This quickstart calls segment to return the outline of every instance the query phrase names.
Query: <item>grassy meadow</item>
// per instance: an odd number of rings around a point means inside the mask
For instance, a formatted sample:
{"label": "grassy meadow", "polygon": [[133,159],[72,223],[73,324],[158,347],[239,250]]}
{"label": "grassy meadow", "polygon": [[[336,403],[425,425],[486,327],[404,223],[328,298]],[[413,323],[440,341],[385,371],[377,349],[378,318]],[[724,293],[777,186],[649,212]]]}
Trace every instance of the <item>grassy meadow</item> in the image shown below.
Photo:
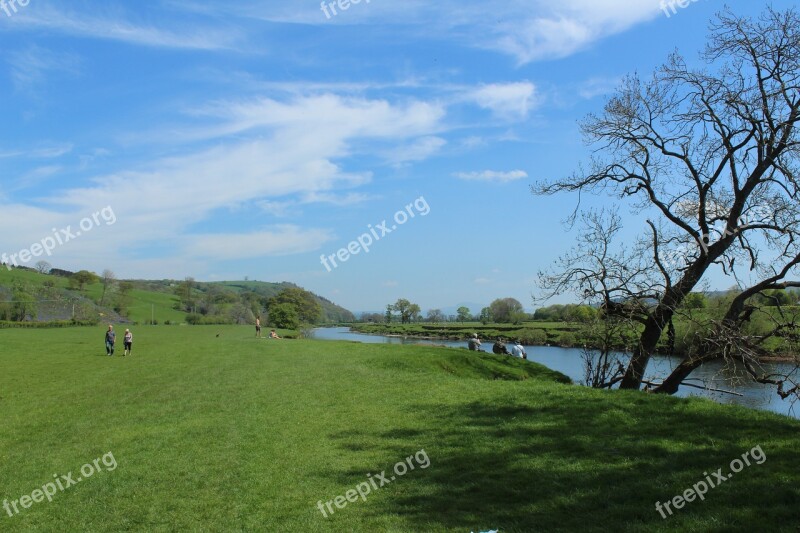
{"label": "grassy meadow", "polygon": [[[462,350],[420,346],[371,345],[342,342],[255,339],[253,327],[136,327],[133,357],[105,357],[102,327],[0,331],[0,455],[0,499],[17,500],[53,480],[53,474],[80,476],[81,466],[112,452],[117,467],[102,471],[11,517],[0,508],[0,531],[260,531],[301,532],[578,531],[796,531],[800,489],[798,421],[776,415],[717,404],[707,400],[649,396],[641,393],[596,391],[565,383],[565,377],[536,364]],[[767,460],[748,466],[708,494],[663,519],[654,505],[671,499],[718,469],[728,473],[731,460],[759,445]],[[430,462],[428,468],[417,468],[326,517],[317,508],[366,481],[423,450]]]}

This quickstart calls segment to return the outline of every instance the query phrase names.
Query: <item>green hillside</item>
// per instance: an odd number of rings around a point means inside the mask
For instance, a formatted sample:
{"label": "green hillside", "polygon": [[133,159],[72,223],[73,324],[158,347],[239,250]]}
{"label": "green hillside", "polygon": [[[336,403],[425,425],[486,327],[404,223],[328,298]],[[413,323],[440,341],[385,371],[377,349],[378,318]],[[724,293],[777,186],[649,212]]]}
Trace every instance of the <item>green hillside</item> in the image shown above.
{"label": "green hillside", "polygon": [[[297,288],[298,286],[289,282],[273,283],[257,281],[227,281],[221,282],[210,283],[207,285],[217,285],[240,292],[250,291],[267,298],[273,297],[286,288]],[[355,318],[352,312],[322,297],[315,295],[323,310],[323,323],[334,323],[353,322]]]}
{"label": "green hillside", "polygon": [[[104,298],[104,288],[101,280],[86,284],[81,291],[66,275],[44,274],[26,268],[0,269],[0,321],[16,320],[10,318],[14,313],[26,315],[25,322],[45,322],[75,320],[90,322],[107,321],[147,324],[154,320],[156,324],[185,324],[192,313],[213,312],[218,315],[217,321],[224,322],[234,311],[236,305],[250,307],[249,315],[241,315],[248,321],[273,297],[285,289],[298,287],[288,282],[274,283],[255,281],[205,282],[193,282],[192,294],[197,303],[188,310],[176,293],[182,281],[172,280],[116,280],[109,284]],[[351,312],[321,297],[314,295],[322,309],[321,323],[349,322],[354,319]],[[121,294],[122,284],[129,284],[127,293]],[[28,309],[18,310],[24,301]]]}

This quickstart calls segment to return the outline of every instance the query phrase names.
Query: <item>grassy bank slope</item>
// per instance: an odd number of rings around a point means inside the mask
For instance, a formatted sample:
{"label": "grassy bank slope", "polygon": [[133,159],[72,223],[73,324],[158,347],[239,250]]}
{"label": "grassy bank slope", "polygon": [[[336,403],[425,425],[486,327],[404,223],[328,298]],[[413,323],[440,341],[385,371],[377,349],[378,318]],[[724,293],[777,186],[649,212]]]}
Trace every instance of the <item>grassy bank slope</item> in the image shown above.
{"label": "grassy bank slope", "polygon": [[[0,498],[17,499],[52,480],[54,473],[79,475],[81,466],[112,451],[118,468],[96,474],[13,517],[0,513],[0,530],[50,530],[373,531],[476,531],[499,527],[500,531],[673,531],[794,530],[800,498],[797,443],[798,421],[704,401],[596,391],[560,383],[560,375],[524,361],[430,347],[255,339],[250,327],[137,327],[134,357],[104,357],[101,328],[0,332],[0,410],[4,415],[0,439]],[[750,466],[665,520],[655,511],[654,502],[669,500],[728,463],[756,445],[762,447],[767,461]],[[423,449],[431,462],[427,469],[418,468],[325,519],[316,502],[331,500],[382,471]]]}

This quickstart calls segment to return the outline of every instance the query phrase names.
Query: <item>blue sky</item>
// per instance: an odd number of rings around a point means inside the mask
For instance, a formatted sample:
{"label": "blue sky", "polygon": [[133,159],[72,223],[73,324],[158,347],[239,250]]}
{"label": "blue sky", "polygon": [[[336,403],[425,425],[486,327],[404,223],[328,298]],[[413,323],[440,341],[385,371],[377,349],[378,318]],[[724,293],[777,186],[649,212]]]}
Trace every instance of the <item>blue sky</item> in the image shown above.
{"label": "blue sky", "polygon": [[[465,1],[364,0],[327,17],[318,1],[70,1],[32,0],[0,10],[0,122],[0,253],[19,253],[70,226],[74,235],[85,218],[84,230],[42,257],[61,269],[111,270],[126,278],[292,281],[353,310],[379,310],[402,296],[426,309],[468,302],[485,305],[495,298],[512,296],[531,309],[537,273],[570,248],[576,236],[561,223],[575,206],[575,196],[535,197],[529,191],[535,181],[571,174],[588,155],[576,123],[589,112],[599,110],[624,74],[648,74],[677,48],[693,63],[705,42],[708,21],[723,4],[714,0],[691,2],[667,16],[658,0]],[[415,201],[429,207],[362,252],[328,270],[321,261],[385,220]],[[756,14],[764,4],[739,0],[727,3],[739,14]],[[614,204],[614,198],[584,198],[583,206]],[[641,222],[626,214],[626,232],[640,233]],[[110,206],[113,219],[91,216]]]}

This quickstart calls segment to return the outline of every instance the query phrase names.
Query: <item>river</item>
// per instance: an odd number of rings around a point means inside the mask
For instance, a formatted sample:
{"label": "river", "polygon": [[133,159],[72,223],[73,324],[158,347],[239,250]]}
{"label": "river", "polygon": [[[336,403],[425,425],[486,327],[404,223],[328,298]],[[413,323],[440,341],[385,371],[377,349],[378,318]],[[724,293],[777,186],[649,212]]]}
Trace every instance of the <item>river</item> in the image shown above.
{"label": "river", "polygon": [[[800,404],[797,409],[791,409],[791,400],[783,400],[775,393],[775,387],[758,384],[746,378],[743,368],[728,368],[720,362],[705,365],[696,370],[690,377],[704,381],[709,387],[733,391],[743,396],[739,396],[682,386],[677,395],[682,397],[693,396],[707,397],[719,403],[742,405],[751,408],[766,410],[800,419]],[[577,384],[584,380],[584,364],[581,350],[574,348],[531,346],[525,346],[529,361],[534,361],[567,375]],[[455,348],[466,348],[466,341],[426,340],[354,333],[347,328],[319,328],[314,331],[314,338],[321,340],[336,340],[386,344],[429,344],[442,345]],[[651,358],[647,371],[646,379],[658,382],[680,362],[680,358],[658,355]],[[768,371],[789,372],[794,366],[786,363],[765,363],[763,368]],[[491,351],[491,342],[485,341],[483,347],[486,351]],[[627,363],[627,358],[622,356],[623,363]]]}

